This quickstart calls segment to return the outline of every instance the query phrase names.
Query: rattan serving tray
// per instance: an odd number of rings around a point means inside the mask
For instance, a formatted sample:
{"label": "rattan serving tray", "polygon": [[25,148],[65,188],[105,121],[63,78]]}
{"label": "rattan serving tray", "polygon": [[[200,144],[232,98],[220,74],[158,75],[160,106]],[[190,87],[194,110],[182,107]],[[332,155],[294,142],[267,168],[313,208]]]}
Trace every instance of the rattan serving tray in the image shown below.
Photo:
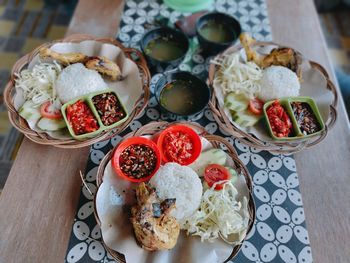
{"label": "rattan serving tray", "polygon": [[[146,107],[149,99],[150,94],[149,85],[151,77],[146,61],[140,51],[132,48],[126,48],[121,43],[114,39],[108,38],[98,38],[88,35],[73,35],[63,39],[52,42],[46,43],[38,47],[30,53],[19,59],[12,68],[10,80],[7,85],[4,92],[4,99],[8,110],[8,114],[10,121],[14,127],[32,141],[39,144],[48,145],[63,148],[78,148],[88,146],[100,141],[110,138],[126,129],[130,124]],[[138,67],[142,83],[142,95],[137,100],[133,106],[128,118],[125,122],[113,129],[107,130],[96,136],[82,141],[79,141],[72,138],[70,139],[60,139],[51,137],[50,135],[44,132],[38,132],[31,129],[28,125],[25,119],[20,116],[14,106],[15,84],[15,74],[26,68],[30,62],[38,53],[41,47],[50,47],[57,43],[79,43],[86,40],[90,40],[98,42],[110,44],[119,47],[129,59],[131,59]]]}
{"label": "rattan serving tray", "polygon": [[[326,88],[332,93],[333,97],[332,101],[329,105],[329,113],[327,121],[324,121],[325,125],[324,131],[308,139],[295,141],[265,141],[252,134],[242,130],[236,125],[230,121],[227,115],[222,107],[220,107],[213,85],[215,74],[219,66],[212,63],[209,68],[209,77],[208,81],[212,89],[212,96],[209,103],[209,106],[213,113],[215,120],[224,131],[240,140],[243,143],[249,146],[272,152],[285,154],[298,152],[302,150],[316,145],[325,139],[329,131],[335,124],[337,117],[337,111],[336,109],[338,101],[338,96],[337,91],[328,74],[324,68],[318,63],[304,59],[302,55],[298,51],[304,62],[309,63],[310,67],[318,71],[326,79]],[[269,46],[281,47],[281,46],[272,42],[257,42],[253,44],[256,48],[261,47],[261,48]],[[231,47],[223,53],[228,52],[230,53],[239,52],[244,48],[240,45]],[[218,57],[223,56],[220,53]]]}
{"label": "rattan serving tray", "polygon": [[[135,136],[152,136],[163,130],[169,126],[180,123],[188,126],[196,130],[198,134],[206,139],[216,148],[222,148],[233,160],[237,170],[244,176],[249,192],[248,211],[250,216],[248,228],[244,241],[246,237],[250,232],[255,221],[256,210],[252,190],[252,179],[246,167],[239,158],[237,153],[232,145],[228,143],[225,139],[219,136],[208,134],[204,128],[198,124],[191,122],[175,122],[171,123],[165,122],[152,122],[125,136],[122,138],[124,139]],[[101,227],[101,222],[97,213],[96,204],[96,198],[98,190],[102,183],[105,169],[112,157],[113,150],[110,150],[99,164],[96,178],[97,188],[94,198],[94,214],[97,222]],[[118,262],[125,262],[124,255],[113,250],[104,243],[102,238],[103,245],[113,258]],[[241,248],[242,243],[232,247],[232,252],[228,259],[225,262],[232,260],[237,255]]]}

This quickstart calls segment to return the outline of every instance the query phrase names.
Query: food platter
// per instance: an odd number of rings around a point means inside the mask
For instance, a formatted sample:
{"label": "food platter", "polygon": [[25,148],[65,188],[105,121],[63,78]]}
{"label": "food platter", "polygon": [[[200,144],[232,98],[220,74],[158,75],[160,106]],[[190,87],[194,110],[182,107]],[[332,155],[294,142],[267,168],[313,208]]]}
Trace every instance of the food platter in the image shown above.
{"label": "food platter", "polygon": [[[130,200],[127,189],[135,189],[135,186],[128,188],[126,181],[122,179],[116,174],[112,172],[111,163],[115,150],[110,151],[101,162],[97,172],[96,180],[98,188],[94,198],[94,212],[96,220],[101,228],[103,244],[112,257],[118,262],[134,262],[152,258],[152,262],[165,262],[167,258],[169,261],[182,258],[185,262],[196,259],[199,262],[216,262],[229,261],[238,253],[241,247],[242,243],[249,233],[255,221],[255,206],[252,194],[252,182],[249,173],[244,165],[239,159],[235,149],[225,139],[218,136],[208,134],[205,129],[197,124],[186,122],[176,123],[177,124],[184,125],[194,130],[200,135],[204,152],[210,149],[223,149],[227,155],[232,167],[240,174],[238,180],[235,184],[240,194],[239,200],[245,196],[248,198],[247,209],[247,228],[238,239],[229,244],[224,242],[220,239],[211,243],[205,240],[201,243],[201,238],[196,236],[187,236],[182,229],[175,248],[168,250],[161,250],[150,252],[140,247],[136,241],[133,233],[130,221],[130,204],[124,204],[122,210],[118,210],[118,197],[123,196],[124,200]],[[122,142],[131,138],[139,138],[137,136],[157,138],[159,133],[172,126],[174,127],[174,123],[160,122],[153,122],[144,126],[138,130],[127,135]],[[108,199],[114,200],[114,206],[106,205]],[[126,257],[115,248],[120,248],[121,251],[127,251]],[[188,253],[188,257],[182,253],[186,246]],[[123,235],[118,237],[116,233],[123,233]],[[112,207],[113,212],[105,212],[111,209]],[[221,190],[214,190],[219,193]],[[219,253],[221,256],[214,256]],[[126,215],[121,215],[121,213],[126,213]],[[133,254],[128,252],[133,250]],[[114,215],[105,216],[114,213]]]}
{"label": "food platter", "polygon": [[[113,39],[98,38],[88,35],[72,35],[70,37],[41,45],[30,53],[20,58],[12,68],[11,77],[5,89],[4,94],[5,103],[8,109],[9,118],[14,127],[21,132],[28,138],[36,143],[63,148],[76,148],[88,146],[99,141],[107,139],[122,131],[141,113],[148,103],[150,93],[149,89],[150,75],[146,62],[142,54],[138,50],[124,47],[121,43]],[[97,134],[81,139],[77,139],[69,135],[68,131],[62,136],[58,133],[45,131],[33,126],[32,123],[26,121],[19,113],[23,100],[21,93],[16,86],[16,81],[23,70],[28,69],[32,69],[40,63],[39,57],[43,49],[64,53],[75,52],[84,53],[92,58],[101,57],[105,57],[115,61],[121,70],[121,75],[120,80],[112,82],[106,79],[107,87],[111,87],[120,101],[127,111],[127,115],[121,123],[107,128],[101,129]],[[78,77],[82,74],[78,74]]]}
{"label": "food platter", "polygon": [[[315,145],[321,142],[327,135],[330,129],[334,126],[337,116],[336,110],[338,98],[337,92],[334,85],[330,79],[328,74],[324,68],[316,62],[308,60],[304,57],[299,52],[295,51],[300,60],[300,68],[301,72],[300,85],[300,96],[306,96],[314,100],[320,112],[324,125],[324,129],[318,133],[311,136],[302,136],[297,138],[281,140],[276,140],[269,134],[265,119],[260,121],[257,125],[248,128],[242,127],[233,120],[229,110],[225,108],[224,96],[220,86],[215,82],[216,74],[220,70],[220,66],[215,63],[211,63],[209,70],[209,83],[212,88],[212,96],[209,104],[214,116],[220,127],[228,133],[234,136],[247,145],[260,149],[278,153],[293,153]],[[256,53],[262,56],[270,53],[271,50],[284,48],[292,50],[291,48],[281,46],[272,42],[256,42],[250,45]],[[244,59],[247,59],[245,50],[243,45],[238,44],[229,48],[221,54],[218,55],[214,60],[219,60],[228,55],[237,55]]]}

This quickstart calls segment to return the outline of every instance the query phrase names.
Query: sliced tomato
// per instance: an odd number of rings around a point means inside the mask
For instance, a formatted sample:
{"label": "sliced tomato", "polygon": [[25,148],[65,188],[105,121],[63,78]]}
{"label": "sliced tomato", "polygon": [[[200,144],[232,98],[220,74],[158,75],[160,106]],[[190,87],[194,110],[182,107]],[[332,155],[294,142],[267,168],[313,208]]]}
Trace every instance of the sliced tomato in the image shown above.
{"label": "sliced tomato", "polygon": [[[230,174],[228,170],[224,167],[220,165],[216,164],[210,164],[206,168],[205,167],[204,178],[207,183],[209,187],[211,187],[216,183],[222,181],[229,180],[230,176]],[[223,187],[224,183],[220,183],[215,186],[215,190],[221,190]]]}
{"label": "sliced tomato", "polygon": [[60,109],[55,108],[53,104],[52,103],[48,101],[48,102],[43,103],[40,108],[40,112],[43,117],[50,119],[60,119],[62,118],[62,114]]}
{"label": "sliced tomato", "polygon": [[254,98],[249,101],[249,105],[248,108],[253,114],[260,115],[263,113],[263,108],[264,102],[261,100],[257,98]]}

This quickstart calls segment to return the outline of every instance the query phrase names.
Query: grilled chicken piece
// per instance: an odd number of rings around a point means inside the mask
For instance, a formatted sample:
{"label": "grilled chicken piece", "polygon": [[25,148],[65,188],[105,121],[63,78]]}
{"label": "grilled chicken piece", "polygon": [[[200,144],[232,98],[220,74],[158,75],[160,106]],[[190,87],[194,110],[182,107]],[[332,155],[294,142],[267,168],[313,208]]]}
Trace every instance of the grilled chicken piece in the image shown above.
{"label": "grilled chicken piece", "polygon": [[114,62],[102,56],[97,56],[99,57],[91,57],[84,63],[87,68],[95,70],[104,75],[108,77],[112,80],[116,80],[121,78],[121,72],[119,66]]}
{"label": "grilled chicken piece", "polygon": [[39,55],[41,59],[52,59],[65,66],[76,63],[84,63],[86,67],[90,69],[95,70],[101,74],[106,76],[113,80],[120,80],[122,75],[119,66],[114,62],[110,60],[103,56],[90,57],[85,55],[81,53],[59,53],[45,47],[39,50]]}
{"label": "grilled chicken piece", "polygon": [[241,43],[245,50],[248,61],[252,61],[262,68],[266,68],[272,65],[283,66],[288,68],[296,73],[299,79],[301,79],[301,58],[299,54],[290,48],[276,48],[271,51],[268,55],[264,56],[257,53],[251,46],[257,41],[247,33],[242,33],[240,36]]}
{"label": "grilled chicken piece", "polygon": [[156,194],[155,189],[141,182],[136,190],[137,205],[133,206],[131,211],[132,215],[131,220],[136,238],[141,246],[145,249],[151,251],[173,248],[176,244],[180,231],[180,227],[175,218],[169,215],[169,213],[175,206],[175,199],[167,199],[161,202]]}
{"label": "grilled chicken piece", "polygon": [[264,68],[268,67],[272,65],[278,65],[283,66],[288,68],[297,74],[298,78],[301,79],[301,58],[299,54],[292,49],[290,48],[276,48],[271,51],[270,54],[265,57],[264,58],[261,65]]}
{"label": "grilled chicken piece", "polygon": [[248,61],[252,61],[259,66],[261,66],[262,61],[263,57],[256,52],[252,47],[252,43],[253,45],[256,41],[255,39],[251,37],[248,33],[241,33],[239,38],[242,45],[245,50],[245,51],[247,58]]}
{"label": "grilled chicken piece", "polygon": [[45,47],[40,49],[39,54],[40,58],[43,59],[52,59],[65,66],[76,63],[80,63],[86,61],[89,57],[81,53],[59,53],[52,50],[48,48]]}

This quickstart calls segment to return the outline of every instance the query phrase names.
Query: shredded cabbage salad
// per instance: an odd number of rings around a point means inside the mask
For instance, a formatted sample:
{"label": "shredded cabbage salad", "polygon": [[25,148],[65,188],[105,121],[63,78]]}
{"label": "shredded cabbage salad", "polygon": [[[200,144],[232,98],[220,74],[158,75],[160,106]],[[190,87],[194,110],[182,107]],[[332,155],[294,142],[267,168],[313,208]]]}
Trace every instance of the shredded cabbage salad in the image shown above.
{"label": "shredded cabbage salad", "polygon": [[246,197],[243,198],[242,202],[237,202],[236,198],[238,191],[229,180],[225,184],[223,189],[219,191],[214,189],[216,184],[215,184],[204,192],[199,209],[189,218],[187,220],[184,226],[188,234],[201,236],[201,241],[207,240],[211,243],[220,236],[224,239],[227,239],[230,234],[240,234],[246,230],[248,226],[248,203]]}
{"label": "shredded cabbage salad", "polygon": [[49,100],[53,102],[56,97],[55,86],[55,82],[59,74],[62,70],[61,66],[56,62],[54,60],[54,64],[46,63],[40,63],[34,66],[32,70],[27,69],[23,70],[18,74],[16,75],[17,79],[16,80],[15,87],[23,90],[24,100],[31,100],[35,105],[39,105]]}
{"label": "shredded cabbage salad", "polygon": [[225,55],[221,58],[211,61],[215,64],[219,65],[220,67],[215,76],[214,81],[214,85],[216,84],[220,86],[223,90],[223,94],[225,95],[231,92],[242,93],[248,97],[252,98],[257,96],[261,89],[259,82],[262,76],[262,69],[258,65],[251,61],[243,62],[241,61],[239,53],[232,53],[234,54]]}

